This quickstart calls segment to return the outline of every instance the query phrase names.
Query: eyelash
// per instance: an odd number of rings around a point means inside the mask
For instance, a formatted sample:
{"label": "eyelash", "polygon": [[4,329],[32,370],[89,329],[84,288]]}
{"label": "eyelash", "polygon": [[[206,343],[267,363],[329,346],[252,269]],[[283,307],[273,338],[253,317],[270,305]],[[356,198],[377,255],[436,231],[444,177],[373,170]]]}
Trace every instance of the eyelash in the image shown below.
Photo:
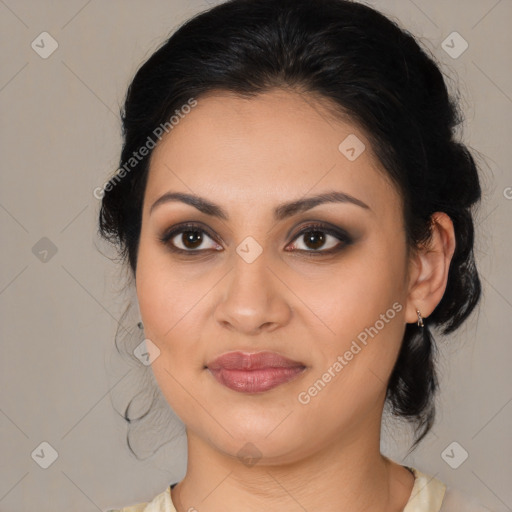
{"label": "eyelash", "polygon": [[[307,233],[318,231],[324,234],[330,235],[341,241],[334,247],[327,250],[305,250],[301,249],[295,250],[309,256],[330,255],[338,252],[347,246],[353,244],[353,239],[344,230],[338,229],[334,229],[322,223],[312,223],[305,226],[293,237],[292,242],[296,240]],[[218,243],[215,237],[208,230],[193,223],[186,223],[172,228],[164,233],[159,239],[161,243],[167,246],[172,252],[182,254],[193,255],[195,256],[212,249],[188,250],[180,249],[169,241],[177,235],[189,231],[205,234],[215,242]]]}

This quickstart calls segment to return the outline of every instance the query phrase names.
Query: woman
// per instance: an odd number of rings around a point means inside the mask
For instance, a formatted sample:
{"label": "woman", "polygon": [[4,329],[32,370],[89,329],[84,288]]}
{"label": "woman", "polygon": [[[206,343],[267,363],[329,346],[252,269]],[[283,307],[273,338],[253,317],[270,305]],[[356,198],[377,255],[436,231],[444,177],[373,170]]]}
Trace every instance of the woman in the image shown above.
{"label": "woman", "polygon": [[436,388],[434,326],[446,334],[455,331],[473,311],[480,297],[480,283],[474,261],[472,209],[481,196],[477,168],[467,148],[453,137],[460,118],[437,66],[409,34],[370,7],[343,0],[231,0],[190,19],[139,69],[128,91],[123,115],[124,141],[120,168],[105,188],[100,215],[100,234],[117,244],[133,276],[146,342],[146,353],[161,393],[186,426],[188,453],[187,475],[149,502],[122,509],[151,512],[291,510],[436,512],[482,510],[431,476],[392,461],[380,453],[380,432],[384,404],[415,426],[415,447],[433,425]]}

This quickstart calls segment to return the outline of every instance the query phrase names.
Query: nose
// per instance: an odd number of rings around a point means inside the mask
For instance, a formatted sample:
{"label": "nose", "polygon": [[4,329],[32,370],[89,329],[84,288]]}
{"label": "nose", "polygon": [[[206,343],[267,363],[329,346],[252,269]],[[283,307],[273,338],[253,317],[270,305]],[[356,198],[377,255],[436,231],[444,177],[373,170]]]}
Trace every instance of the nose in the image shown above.
{"label": "nose", "polygon": [[290,320],[292,313],[292,309],[287,298],[292,295],[289,289],[277,275],[276,268],[272,268],[264,252],[250,264],[236,254],[232,270],[224,280],[214,315],[217,322],[225,328],[245,334],[252,335],[266,331],[270,332],[286,325]]}

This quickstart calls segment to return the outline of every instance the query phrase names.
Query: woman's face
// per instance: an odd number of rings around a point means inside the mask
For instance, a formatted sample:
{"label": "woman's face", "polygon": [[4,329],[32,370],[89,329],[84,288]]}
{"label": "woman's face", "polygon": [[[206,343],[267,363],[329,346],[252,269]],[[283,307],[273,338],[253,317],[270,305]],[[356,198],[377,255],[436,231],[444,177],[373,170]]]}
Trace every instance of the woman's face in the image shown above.
{"label": "woman's face", "polygon": [[[355,126],[332,118],[312,96],[277,90],[246,100],[224,92],[201,98],[153,151],[145,196],[136,277],[137,294],[146,336],[160,350],[151,367],[165,397],[192,435],[220,451],[235,456],[251,442],[267,463],[293,461],[338,443],[351,443],[378,434],[388,378],[396,361],[405,326],[409,280],[401,202],[396,189],[388,182],[363,133]],[[233,350],[247,353],[274,352],[300,364],[298,368],[266,370],[213,371],[212,360]],[[215,207],[199,208],[180,200],[156,201],[167,193],[187,194]],[[307,203],[308,199],[323,194],[347,195],[354,199]],[[185,223],[194,224],[166,238],[173,228]],[[282,206],[304,201],[303,206]]]}

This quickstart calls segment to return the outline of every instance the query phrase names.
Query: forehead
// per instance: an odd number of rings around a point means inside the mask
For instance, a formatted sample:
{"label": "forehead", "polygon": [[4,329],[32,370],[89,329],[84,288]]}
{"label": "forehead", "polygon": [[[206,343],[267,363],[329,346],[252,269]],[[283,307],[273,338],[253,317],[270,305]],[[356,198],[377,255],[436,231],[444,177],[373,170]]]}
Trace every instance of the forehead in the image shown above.
{"label": "forehead", "polygon": [[224,204],[277,204],[286,199],[295,199],[310,194],[336,189],[359,198],[377,212],[390,209],[390,205],[400,206],[398,194],[375,156],[364,132],[354,124],[333,114],[324,101],[309,94],[277,89],[248,99],[226,92],[215,92],[199,98],[189,113],[181,115],[179,121],[153,150],[146,191],[145,209],[160,195],[170,190],[191,193],[215,199]]}

